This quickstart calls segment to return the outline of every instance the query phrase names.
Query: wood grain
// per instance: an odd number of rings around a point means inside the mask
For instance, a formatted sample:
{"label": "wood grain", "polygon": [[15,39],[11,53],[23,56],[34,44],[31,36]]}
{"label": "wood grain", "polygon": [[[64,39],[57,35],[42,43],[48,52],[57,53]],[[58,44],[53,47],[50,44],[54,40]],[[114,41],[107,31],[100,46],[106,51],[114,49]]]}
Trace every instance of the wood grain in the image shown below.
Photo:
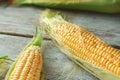
{"label": "wood grain", "polygon": [[[93,76],[89,73],[84,70],[80,67],[79,67],[70,60],[60,51],[59,50],[51,41],[45,40],[44,40],[42,44],[42,51],[44,64],[43,64],[44,66],[43,67],[45,75],[45,80],[65,80],[68,76],[69,78],[69,80],[76,80],[74,79],[78,80],[80,79],[99,80]],[[4,55],[8,55],[11,59],[15,60],[24,47],[31,39],[32,38],[19,37],[15,36],[1,35],[0,36],[0,56]]]}
{"label": "wood grain", "polygon": [[[79,25],[86,28],[90,31],[101,38],[106,42],[111,45],[113,45],[120,46],[120,17],[119,13],[118,15],[111,14],[113,15],[95,13],[83,12],[75,12],[77,13],[70,11],[66,11],[65,14],[66,12],[69,16],[73,16],[71,20],[72,23]],[[27,37],[32,37],[32,36],[34,32],[34,23],[38,21],[39,15],[43,10],[44,9],[40,9],[31,7],[11,7],[3,8],[5,7],[0,7],[0,33],[2,34],[13,35]],[[44,37],[45,38],[46,38],[45,34]]]}
{"label": "wood grain", "polygon": [[[10,58],[15,59],[23,48],[32,38],[34,31],[34,23],[38,21],[39,15],[43,10],[43,9],[31,7],[23,6],[25,7],[20,7],[14,6],[4,7],[0,6],[0,56],[5,55],[9,55]],[[99,80],[81,68],[76,65],[72,62],[56,47],[46,35],[44,35],[44,40],[42,46],[43,57],[44,65],[44,71],[46,78],[45,80],[64,80],[68,77],[70,78],[67,80]],[[86,28],[93,33],[98,36],[106,42],[111,45],[119,49],[120,47],[120,15],[112,15],[95,13],[83,12],[78,12],[66,11],[64,12],[68,14],[68,16],[72,16],[71,22],[72,22],[75,24],[80,25]]]}
{"label": "wood grain", "polygon": [[25,8],[15,7],[9,7],[5,8],[1,10],[0,11],[0,32],[7,32],[12,33],[25,34],[25,35],[29,34],[33,34],[34,30],[34,24],[37,20],[36,19],[38,18],[38,14],[39,14],[41,10],[38,10],[33,8],[23,7]]}

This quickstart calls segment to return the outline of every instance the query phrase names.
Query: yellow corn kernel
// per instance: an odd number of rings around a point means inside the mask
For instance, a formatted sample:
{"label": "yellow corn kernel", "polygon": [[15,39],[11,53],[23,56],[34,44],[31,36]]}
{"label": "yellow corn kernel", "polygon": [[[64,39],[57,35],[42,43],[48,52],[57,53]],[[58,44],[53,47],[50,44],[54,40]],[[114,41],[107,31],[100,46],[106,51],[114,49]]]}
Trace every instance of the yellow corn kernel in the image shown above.
{"label": "yellow corn kernel", "polygon": [[40,72],[42,68],[42,61],[41,48],[38,46],[32,46],[28,47],[25,51],[24,50],[20,56],[20,59],[19,57],[18,61],[15,66],[11,74],[10,75],[8,80],[40,80]]}
{"label": "yellow corn kernel", "polygon": [[91,73],[95,76],[101,80],[120,80],[120,51],[110,46],[106,43],[93,34],[87,30],[83,28],[80,26],[75,25],[66,21],[66,16],[62,15],[62,17],[59,12],[55,12],[51,10],[46,10],[41,16],[42,19],[41,20],[42,24],[44,27],[45,32],[50,36],[54,43],[56,43],[57,47],[63,52],[71,59],[82,67],[86,70]]}
{"label": "yellow corn kernel", "polygon": [[57,37],[67,49],[73,54],[83,60],[87,61],[87,62],[99,67],[103,68],[104,69],[112,72],[118,75],[120,75],[120,52],[117,50],[108,45],[100,39],[93,34],[82,28],[80,28],[77,26],[70,23],[64,22],[60,23],[59,23],[55,25],[55,28],[53,28],[54,33],[56,37],[56,39]]}

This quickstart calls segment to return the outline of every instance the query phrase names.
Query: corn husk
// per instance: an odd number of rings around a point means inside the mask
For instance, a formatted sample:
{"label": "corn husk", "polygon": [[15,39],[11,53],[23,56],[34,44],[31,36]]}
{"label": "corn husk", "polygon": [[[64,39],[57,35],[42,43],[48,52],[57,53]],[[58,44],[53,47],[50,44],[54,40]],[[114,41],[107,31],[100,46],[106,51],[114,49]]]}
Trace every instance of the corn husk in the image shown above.
{"label": "corn husk", "polygon": [[12,61],[7,57],[9,56],[0,56],[0,80],[3,80],[7,71],[8,70],[10,61]]}

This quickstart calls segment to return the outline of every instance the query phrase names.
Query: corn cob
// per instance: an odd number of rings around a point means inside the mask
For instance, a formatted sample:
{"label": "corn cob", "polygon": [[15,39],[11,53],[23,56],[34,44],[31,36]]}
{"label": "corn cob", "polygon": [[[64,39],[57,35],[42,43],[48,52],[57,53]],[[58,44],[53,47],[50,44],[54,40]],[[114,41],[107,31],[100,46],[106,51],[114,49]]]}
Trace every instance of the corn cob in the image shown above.
{"label": "corn cob", "polygon": [[5,78],[5,80],[42,80],[39,78],[41,78],[40,74],[42,70],[42,58],[41,49],[40,44],[41,46],[41,39],[42,41],[41,36],[41,32],[39,35],[38,32],[36,32],[35,36],[31,42],[25,47],[16,60],[10,68]]}
{"label": "corn cob", "polygon": [[42,24],[44,27],[44,29],[46,32],[56,44],[62,52],[64,52],[67,56],[78,64],[85,69],[97,77],[101,80],[120,80],[120,51],[117,50],[110,46],[99,38],[87,30],[82,27],[76,25],[68,22],[58,13],[57,12],[53,12],[49,10],[48,10],[43,13],[41,18]]}

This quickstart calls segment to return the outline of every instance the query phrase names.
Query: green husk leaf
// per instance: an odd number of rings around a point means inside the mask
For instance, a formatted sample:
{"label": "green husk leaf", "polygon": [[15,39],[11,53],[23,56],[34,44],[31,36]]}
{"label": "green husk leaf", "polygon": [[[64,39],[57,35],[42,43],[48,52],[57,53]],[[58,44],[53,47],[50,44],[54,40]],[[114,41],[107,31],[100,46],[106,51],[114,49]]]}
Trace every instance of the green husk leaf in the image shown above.
{"label": "green husk leaf", "polygon": [[[91,64],[79,58],[71,53],[63,44],[59,39],[61,38],[57,38],[59,37],[54,33],[54,29],[56,24],[61,22],[65,22],[69,23],[67,21],[63,19],[61,15],[57,14],[59,15],[54,15],[53,17],[49,17],[47,16],[52,14],[48,14],[49,12],[50,11],[46,11],[44,12],[43,13],[41,19],[41,24],[45,25],[44,26],[44,29],[46,33],[50,36],[52,40],[61,51],[72,60],[79,65],[92,74],[101,80],[120,80],[120,76],[113,73],[109,71],[93,65],[94,64]],[[81,26],[80,29],[83,29]],[[55,13],[57,12],[52,12]]]}
{"label": "green husk leaf", "polygon": [[0,65],[5,62],[5,61],[9,59],[8,56],[0,56]]}
{"label": "green husk leaf", "polygon": [[43,31],[41,26],[40,30],[37,23],[35,25],[35,32],[33,38],[24,48],[25,51],[29,46],[33,45],[40,46],[41,46],[42,40],[42,31]]}
{"label": "green husk leaf", "polygon": [[3,79],[4,79],[6,73],[9,67],[8,63],[4,62],[0,64],[0,80]]}
{"label": "green husk leaf", "polygon": [[9,67],[9,66],[8,62],[13,61],[7,56],[0,56],[0,79],[3,79]]}
{"label": "green husk leaf", "polygon": [[15,61],[11,59],[7,56],[0,56],[0,64],[5,63],[5,62],[8,63],[11,61]]}

